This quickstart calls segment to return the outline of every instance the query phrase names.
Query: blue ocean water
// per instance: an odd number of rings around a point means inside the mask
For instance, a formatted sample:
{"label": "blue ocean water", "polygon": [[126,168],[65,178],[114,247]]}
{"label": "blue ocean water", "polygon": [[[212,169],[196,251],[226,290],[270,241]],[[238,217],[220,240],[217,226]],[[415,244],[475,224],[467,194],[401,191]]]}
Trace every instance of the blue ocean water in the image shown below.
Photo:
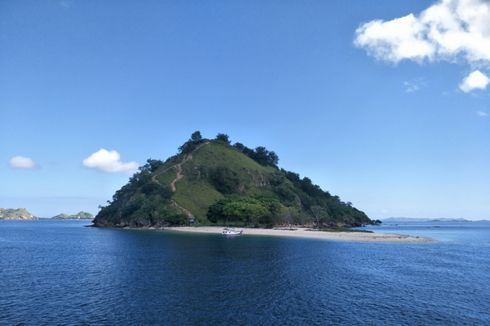
{"label": "blue ocean water", "polygon": [[83,227],[89,223],[78,221],[0,221],[0,325],[52,325],[63,324],[132,325],[151,324],[184,325],[188,324],[309,325],[345,324],[390,325],[490,325],[490,222],[454,223],[405,223],[371,227],[380,232],[395,232],[434,237],[438,241],[428,244],[360,243],[250,236],[227,238],[216,235],[178,234],[165,232],[104,229]]}

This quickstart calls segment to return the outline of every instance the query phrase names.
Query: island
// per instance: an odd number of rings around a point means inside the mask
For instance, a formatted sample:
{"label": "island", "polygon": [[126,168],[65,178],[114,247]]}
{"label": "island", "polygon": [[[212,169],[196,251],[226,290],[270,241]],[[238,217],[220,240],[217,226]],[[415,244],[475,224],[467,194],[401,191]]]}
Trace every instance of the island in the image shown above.
{"label": "island", "polygon": [[0,220],[33,220],[37,218],[26,209],[25,208],[9,209],[0,208]]}
{"label": "island", "polygon": [[82,219],[87,220],[91,220],[95,217],[90,213],[82,211],[81,211],[76,214],[71,214],[71,215],[63,213],[57,215],[52,217],[52,219],[67,220],[71,220],[75,219],[79,220]]}
{"label": "island", "polygon": [[[150,159],[130,178],[129,182],[116,192],[106,206],[102,206],[92,223],[97,227],[142,228],[163,228],[177,231],[214,233],[222,226],[247,227],[253,229],[268,229],[270,234],[277,227],[288,228],[292,230],[294,226],[302,232],[293,233],[318,232],[333,231],[338,234],[344,233],[353,234],[349,228],[375,224],[380,224],[380,220],[372,220],[362,211],[353,206],[352,202],[344,201],[322,189],[308,178],[278,167],[279,158],[276,153],[261,146],[252,149],[240,143],[231,143],[227,135],[220,133],[213,139],[204,139],[198,130],[179,149],[178,153],[164,161],[154,159]],[[375,238],[383,235],[364,232],[362,238]],[[407,236],[396,236],[401,239]]]}
{"label": "island", "polygon": [[374,223],[367,215],[353,206],[351,202],[345,202],[316,185],[307,177],[301,178],[298,174],[281,169],[277,166],[279,158],[274,152],[262,147],[251,149],[240,143],[231,144],[227,135],[219,133],[215,139],[203,139],[198,130],[179,149],[179,153],[164,161],[150,159],[130,178],[129,182],[116,192],[107,206],[101,208],[94,220],[96,226],[140,227],[200,224],[228,225],[262,227],[270,227],[278,225],[305,225],[319,227],[346,227],[359,226]]}
{"label": "island", "polygon": [[460,218],[424,218],[402,217],[389,217],[389,218],[382,219],[384,223],[396,223],[417,222],[469,222],[471,221],[466,219]]}

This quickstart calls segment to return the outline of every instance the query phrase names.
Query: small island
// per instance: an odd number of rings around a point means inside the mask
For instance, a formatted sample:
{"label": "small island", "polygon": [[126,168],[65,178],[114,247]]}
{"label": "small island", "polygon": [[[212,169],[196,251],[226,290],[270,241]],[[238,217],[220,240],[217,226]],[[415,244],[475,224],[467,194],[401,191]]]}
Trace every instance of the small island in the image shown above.
{"label": "small island", "polygon": [[292,225],[314,228],[336,228],[355,227],[376,223],[351,203],[323,190],[310,179],[278,167],[279,158],[276,153],[261,146],[252,149],[238,142],[232,144],[226,134],[219,134],[213,139],[204,139],[197,130],[179,149],[178,154],[169,158],[165,161],[150,159],[130,179],[128,183],[115,193],[109,204],[101,209],[94,219],[94,225],[101,227],[128,227],[137,228],[199,225],[230,226],[265,228]]}
{"label": "small island", "polygon": [[117,191],[107,206],[101,208],[93,222],[93,226],[139,229],[163,229],[174,232],[221,233],[223,225],[244,228],[244,234],[259,235],[301,237],[331,240],[392,242],[427,242],[431,239],[413,236],[364,232],[351,228],[374,224],[381,224],[380,220],[372,220],[365,213],[316,185],[308,178],[278,167],[278,156],[264,147],[249,148],[240,143],[232,144],[226,134],[219,134],[213,139],[204,139],[198,130],[179,149],[179,153],[163,161],[151,159],[132,176],[127,184]]}
{"label": "small island", "polygon": [[9,209],[0,208],[0,220],[33,220],[37,218],[26,209],[25,208]]}
{"label": "small island", "polygon": [[82,211],[81,211],[76,214],[71,214],[71,215],[63,213],[57,215],[52,217],[52,219],[65,220],[91,220],[95,217],[90,213]]}

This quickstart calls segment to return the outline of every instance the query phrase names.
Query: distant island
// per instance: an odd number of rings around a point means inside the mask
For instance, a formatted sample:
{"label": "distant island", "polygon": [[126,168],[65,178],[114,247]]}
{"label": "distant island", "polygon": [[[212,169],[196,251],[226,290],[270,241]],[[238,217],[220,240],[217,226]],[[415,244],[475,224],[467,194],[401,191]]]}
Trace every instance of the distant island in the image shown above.
{"label": "distant island", "polygon": [[361,226],[381,222],[371,220],[365,213],[346,202],[315,185],[310,179],[278,167],[278,156],[264,147],[249,148],[240,143],[231,144],[228,136],[220,133],[213,139],[203,139],[199,130],[192,134],[190,139],[181,146],[178,153],[165,161],[150,159],[130,179],[128,183],[115,193],[111,201],[99,211],[94,220],[94,225],[101,227],[160,227],[190,225],[220,225],[258,227],[269,227],[288,225],[298,225],[312,227],[319,229]]}
{"label": "distant island", "polygon": [[391,222],[389,223],[398,222],[468,222],[470,221],[462,218],[420,218],[400,217],[391,217],[389,218],[383,219],[383,222]]}
{"label": "distant island", "polygon": [[82,211],[81,211],[76,214],[72,214],[72,215],[62,213],[52,217],[52,219],[68,220],[69,219],[90,219],[90,220],[94,218],[94,216],[90,213]]}
{"label": "distant island", "polygon": [[10,209],[6,209],[0,208],[0,220],[4,219],[5,220],[31,220],[36,219],[36,217],[24,208]]}

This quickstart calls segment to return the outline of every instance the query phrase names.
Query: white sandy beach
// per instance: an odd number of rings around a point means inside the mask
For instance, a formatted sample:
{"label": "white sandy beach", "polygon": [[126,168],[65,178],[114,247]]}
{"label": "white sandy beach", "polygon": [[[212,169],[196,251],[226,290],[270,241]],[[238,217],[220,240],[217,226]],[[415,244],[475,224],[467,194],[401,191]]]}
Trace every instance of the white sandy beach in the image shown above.
{"label": "white sandy beach", "polygon": [[[424,243],[431,242],[432,239],[424,237],[394,234],[359,232],[337,232],[315,231],[310,231],[305,228],[298,228],[294,230],[280,229],[243,228],[237,228],[237,230],[243,230],[243,235],[254,235],[271,236],[290,237],[305,238],[325,240],[351,241],[366,242],[377,242],[400,243]],[[194,233],[221,234],[224,227],[206,226],[202,226],[200,227],[174,227],[166,228],[165,230]]]}

